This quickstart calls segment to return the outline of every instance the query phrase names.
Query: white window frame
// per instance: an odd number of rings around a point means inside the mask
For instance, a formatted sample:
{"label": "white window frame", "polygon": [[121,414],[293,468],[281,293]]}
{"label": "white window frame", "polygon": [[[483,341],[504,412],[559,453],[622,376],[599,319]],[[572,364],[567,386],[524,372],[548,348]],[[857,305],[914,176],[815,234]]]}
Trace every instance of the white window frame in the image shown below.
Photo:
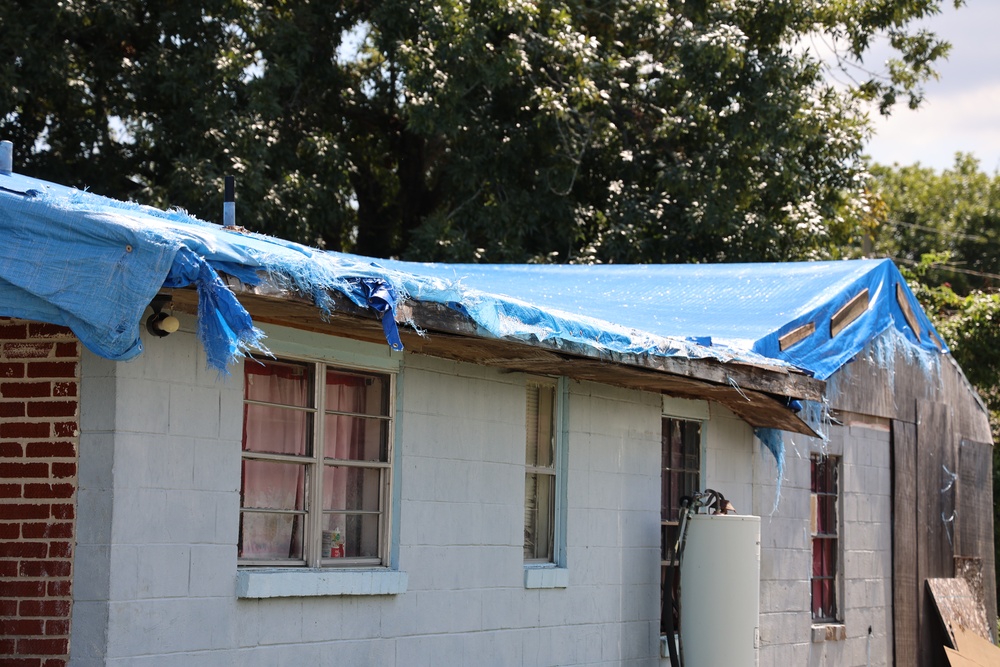
{"label": "white window frame", "polygon": [[[310,414],[312,439],[311,455],[287,455],[242,451],[241,461],[252,460],[291,463],[306,466],[308,500],[304,512],[303,559],[264,560],[260,559],[238,559],[239,567],[299,567],[322,568],[383,567],[388,565],[390,546],[390,529],[392,524],[393,454],[395,416],[396,374],[380,369],[372,369],[289,355],[282,355],[274,361],[309,365],[313,375],[313,406],[304,408],[291,408]],[[336,460],[336,467],[349,467],[380,470],[380,483],[378,503],[379,529],[376,557],[338,558],[324,557],[321,553],[324,514],[322,477],[326,468],[335,460],[321,455],[326,416],[338,414],[380,420],[386,423],[386,462]],[[332,411],[325,409],[326,370],[340,371],[351,374],[383,377],[387,382],[386,389],[388,393],[385,415],[360,414]],[[265,402],[248,400],[244,396],[243,405],[272,405]],[[241,507],[240,514],[255,512]],[[249,364],[269,362],[248,360]]]}
{"label": "white window frame", "polygon": [[[551,388],[553,392],[552,419],[552,432],[554,451],[554,466],[542,468],[528,465],[525,460],[525,486],[530,474],[548,474],[554,477],[554,498],[551,520],[553,524],[551,556],[546,559],[525,558],[525,588],[564,588],[568,586],[569,574],[567,563],[566,534],[567,514],[568,454],[568,382],[566,378],[529,377],[526,381],[525,390],[526,428],[529,421],[527,398],[528,387],[533,385]],[[526,429],[524,443],[526,448],[528,435]]]}
{"label": "white window frame", "polygon": [[[662,455],[662,419],[668,419],[698,423],[700,431],[698,482],[699,486],[705,486],[707,478],[707,449],[709,425],[711,418],[711,408],[708,401],[677,398],[664,395],[662,399],[661,422],[661,457]],[[664,527],[673,523],[668,521],[664,522],[661,515],[661,558],[660,562],[661,576],[666,562],[663,558],[665,554],[665,547],[663,543]],[[661,657],[669,657],[668,637],[661,633],[660,638]],[[662,612],[662,596],[659,621],[661,629],[663,623]],[[661,462],[661,495],[663,471]],[[673,642],[677,641],[676,633]],[[661,581],[661,597],[663,588]]]}
{"label": "white window frame", "polygon": [[[395,381],[392,394],[394,401],[391,461],[392,478],[390,482],[391,503],[387,514],[388,546],[385,565],[376,567],[313,568],[299,567],[237,567],[236,572],[236,598],[241,599],[261,599],[283,597],[395,595],[407,592],[409,575],[400,567],[399,550],[401,490],[402,460],[399,447],[402,419],[401,408],[403,385],[402,379],[404,354],[390,349],[384,344],[365,342],[258,321],[258,326],[266,333],[269,351],[278,357],[327,363],[335,366],[392,375]],[[240,465],[239,446],[236,442],[235,465]],[[234,513],[233,546],[235,550],[236,517]],[[243,407],[241,398],[237,407],[241,414]],[[253,359],[247,358],[243,363],[256,363]]]}
{"label": "white window frame", "polygon": [[[810,471],[814,462],[833,466],[835,490],[817,491],[811,475],[810,482],[810,574],[809,580],[810,590],[810,612],[813,626],[842,624],[844,601],[842,586],[842,568],[844,563],[843,501],[843,455],[813,451],[810,456]],[[834,543],[833,550],[835,561],[832,575],[826,575],[820,578],[832,580],[832,591],[834,598],[834,614],[830,616],[816,616],[813,610],[814,604],[813,589],[816,576],[812,570],[813,553],[817,540]],[[835,498],[834,513],[834,527],[836,532],[820,534],[815,531],[820,496]]]}

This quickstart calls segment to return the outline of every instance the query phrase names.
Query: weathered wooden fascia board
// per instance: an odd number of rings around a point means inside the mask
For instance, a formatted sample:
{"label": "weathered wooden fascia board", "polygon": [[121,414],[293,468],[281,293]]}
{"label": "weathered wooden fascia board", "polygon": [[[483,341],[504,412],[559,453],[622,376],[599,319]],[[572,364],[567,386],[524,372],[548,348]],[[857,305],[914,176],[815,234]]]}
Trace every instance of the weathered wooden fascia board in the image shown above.
{"label": "weathered wooden fascia board", "polygon": [[[665,357],[602,351],[586,346],[558,341],[537,341],[530,343],[518,340],[509,340],[508,342],[547,350],[558,355],[596,359],[604,363],[635,367],[692,378],[708,382],[807,400],[823,400],[825,382],[776,366],[761,366],[740,362],[725,363],[712,359],[691,359],[684,357]],[[403,305],[397,321],[415,324],[419,329],[479,337],[483,335],[472,321],[460,313],[443,305],[416,302]],[[491,360],[497,365],[502,365],[503,359]]]}
{"label": "weathered wooden fascia board", "polygon": [[[726,397],[750,391],[805,400],[822,401],[827,383],[784,368],[714,360],[615,353],[560,341],[537,341],[529,343],[522,340],[493,338],[481,330],[467,315],[441,304],[409,301],[397,309],[396,317],[406,347],[410,351],[524,372],[546,372],[634,387],[654,389],[680,396],[716,394]],[[238,295],[256,319],[371,341],[384,340],[380,324],[369,309],[359,307],[340,293],[329,292],[334,310],[327,322],[321,320],[311,299],[292,293],[266,281],[258,286],[248,286],[228,276],[227,283]],[[193,290],[176,290],[189,295],[175,295],[175,302],[197,300]],[[719,387],[706,393],[706,384]]]}

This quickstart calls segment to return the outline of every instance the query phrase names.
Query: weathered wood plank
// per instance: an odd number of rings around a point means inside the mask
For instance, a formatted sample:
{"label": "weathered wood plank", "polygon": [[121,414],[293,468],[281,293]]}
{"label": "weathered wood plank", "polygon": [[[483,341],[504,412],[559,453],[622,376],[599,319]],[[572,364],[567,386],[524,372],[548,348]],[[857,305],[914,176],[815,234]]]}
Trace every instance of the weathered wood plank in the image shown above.
{"label": "weathered wood plank", "polygon": [[893,520],[893,614],[895,663],[897,667],[910,667],[918,664],[919,646],[919,603],[921,587],[917,577],[917,489],[916,428],[915,424],[898,421],[892,421],[892,468],[893,490],[892,514]]}
{"label": "weathered wood plank", "polygon": [[902,311],[906,321],[917,338],[921,339],[921,331],[916,317],[907,297],[904,289],[901,283],[896,283],[896,300]]}
{"label": "weathered wood plank", "polygon": [[918,471],[918,524],[923,532],[920,537],[927,557],[923,564],[924,578],[954,577],[954,550],[955,502],[957,474],[957,442],[952,430],[948,406],[943,403],[920,400],[917,405],[918,416],[917,431]]}
{"label": "weathered wood plank", "polygon": [[[917,404],[917,525],[918,583],[933,578],[949,578],[954,576],[954,510],[957,446],[950,424],[948,405],[920,399]],[[929,594],[924,593],[920,606],[921,654],[920,664],[929,666],[943,663],[943,630],[935,618],[935,611]]]}
{"label": "weathered wood plank", "polygon": [[877,366],[867,357],[867,348],[851,363],[844,365],[829,381],[829,400],[832,408],[849,412],[872,415],[890,419],[899,419],[898,410],[893,396],[891,376],[888,370]]}
{"label": "weathered wood plank", "polygon": [[[508,357],[523,358],[525,349],[548,351],[564,358],[591,358],[607,364],[605,375],[612,375],[614,368],[633,367],[680,376],[715,384],[734,384],[743,389],[813,401],[823,400],[825,383],[785,367],[739,362],[723,362],[713,359],[693,359],[616,353],[587,346],[548,340],[528,342],[512,339],[496,339],[482,331],[465,314],[441,304],[412,302],[404,303],[396,315],[404,345],[412,351],[477,363],[484,363],[474,353],[476,340],[501,344],[494,348],[493,365],[501,366],[500,360]],[[379,340],[381,325],[370,311],[358,307],[340,293],[329,293],[335,311],[323,322],[309,299],[279,290],[271,286],[249,287],[231,278],[229,285],[256,319],[367,340]],[[197,298],[193,290],[174,290],[175,298],[187,302],[189,307],[196,307]],[[426,336],[417,335],[415,328],[427,332]],[[442,335],[451,337],[438,341]]]}
{"label": "weathered wood plank", "polygon": [[793,330],[779,337],[779,350],[784,351],[799,342],[807,338],[815,332],[815,323],[809,322],[804,325],[800,326]]}
{"label": "weathered wood plank", "polygon": [[[794,377],[796,382],[807,381],[805,395],[795,397],[821,396],[825,383],[779,371],[736,364],[722,364],[713,360],[667,359],[643,359],[636,355],[609,355],[605,358],[589,356],[577,350],[560,350],[523,342],[481,337],[474,333],[474,326],[467,322],[468,329],[462,333],[435,331],[425,337],[408,328],[400,328],[401,339],[409,352],[527,373],[561,375],[580,381],[591,381],[634,389],[659,392],[678,397],[714,400],[728,407],[754,427],[774,428],[816,437],[816,433],[784,404],[768,394],[783,392],[759,391],[754,387],[788,390],[785,380]],[[246,292],[239,296],[257,322],[270,323],[376,343],[384,343],[383,327],[371,313],[342,298],[335,302],[336,309],[323,321],[310,301],[299,297],[277,297]],[[183,312],[197,312],[197,294],[192,290],[173,290],[174,306]],[[459,313],[444,308],[459,318]]]}
{"label": "weathered wood plank", "polygon": [[992,445],[963,439],[959,447],[958,511],[956,543],[957,556],[980,559],[981,563],[983,604],[986,611],[990,639],[996,641],[996,598],[993,538],[994,533],[992,499]]}
{"label": "weathered wood plank", "polygon": [[961,578],[932,578],[926,581],[939,618],[947,632],[951,647],[958,648],[954,633],[959,628],[965,628],[984,638],[989,636],[985,611],[980,605],[968,582]]}
{"label": "weathered wood plank", "polygon": [[830,324],[830,334],[831,338],[837,335],[865,312],[869,305],[869,290],[866,288],[853,297],[831,317]]}

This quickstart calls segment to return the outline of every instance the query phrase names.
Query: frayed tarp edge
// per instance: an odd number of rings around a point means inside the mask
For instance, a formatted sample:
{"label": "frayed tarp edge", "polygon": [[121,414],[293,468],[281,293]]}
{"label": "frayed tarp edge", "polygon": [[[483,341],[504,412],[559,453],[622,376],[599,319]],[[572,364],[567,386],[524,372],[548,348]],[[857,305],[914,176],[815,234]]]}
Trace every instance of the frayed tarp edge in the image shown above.
{"label": "frayed tarp edge", "polygon": [[784,470],[785,466],[785,448],[783,434],[782,430],[771,428],[754,428],[754,434],[765,448],[773,455],[775,460],[777,469],[776,474],[776,487],[774,503],[772,512],[776,510],[779,504]]}

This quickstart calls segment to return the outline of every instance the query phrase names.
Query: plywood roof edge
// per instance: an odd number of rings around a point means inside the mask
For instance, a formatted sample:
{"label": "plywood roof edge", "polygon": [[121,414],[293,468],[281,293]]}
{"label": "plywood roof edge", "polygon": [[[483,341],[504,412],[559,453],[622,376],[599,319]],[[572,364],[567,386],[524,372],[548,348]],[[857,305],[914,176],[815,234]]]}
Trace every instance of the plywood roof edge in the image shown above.
{"label": "plywood roof edge", "polygon": [[[826,383],[799,372],[782,367],[760,365],[739,361],[724,362],[709,358],[668,357],[645,354],[632,354],[603,351],[592,347],[560,341],[526,341],[519,339],[496,339],[482,331],[474,321],[465,314],[442,304],[408,300],[398,310],[396,321],[402,325],[409,325],[419,332],[438,332],[464,337],[500,340],[512,346],[522,345],[560,355],[569,364],[572,358],[587,358],[603,362],[681,376],[705,382],[806,400],[821,400],[825,392]],[[228,276],[226,282],[234,292],[272,301],[312,306],[312,299],[288,291],[266,281],[259,286],[250,286]],[[333,291],[329,293],[336,314],[374,321],[376,316],[370,311],[360,307],[338,292]],[[503,365],[500,359],[492,359],[490,365]],[[269,321],[280,323],[272,316]]]}

